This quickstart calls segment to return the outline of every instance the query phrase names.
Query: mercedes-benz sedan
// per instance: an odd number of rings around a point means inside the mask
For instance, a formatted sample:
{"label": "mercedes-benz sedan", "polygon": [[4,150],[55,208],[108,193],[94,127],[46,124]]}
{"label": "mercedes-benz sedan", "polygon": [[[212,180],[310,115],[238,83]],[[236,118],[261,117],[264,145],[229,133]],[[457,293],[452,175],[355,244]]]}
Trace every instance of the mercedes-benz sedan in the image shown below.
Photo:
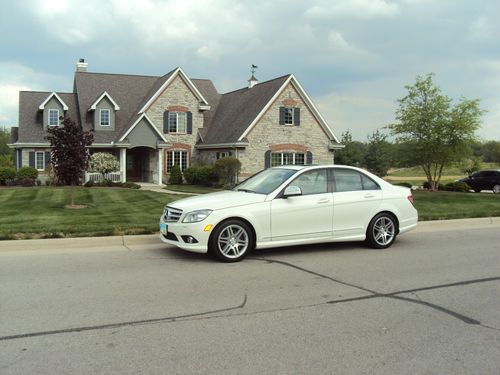
{"label": "mercedes-benz sedan", "polygon": [[285,166],[266,169],[247,179],[232,190],[207,194],[175,201],[166,206],[160,220],[160,236],[162,241],[189,251],[212,254],[222,261],[233,262],[241,260],[255,248],[260,248],[343,241],[365,241],[373,248],[382,249],[393,245],[397,235],[415,228],[417,224],[418,216],[410,189],[391,185],[382,179],[362,169],[346,166],[333,165],[329,166]]}

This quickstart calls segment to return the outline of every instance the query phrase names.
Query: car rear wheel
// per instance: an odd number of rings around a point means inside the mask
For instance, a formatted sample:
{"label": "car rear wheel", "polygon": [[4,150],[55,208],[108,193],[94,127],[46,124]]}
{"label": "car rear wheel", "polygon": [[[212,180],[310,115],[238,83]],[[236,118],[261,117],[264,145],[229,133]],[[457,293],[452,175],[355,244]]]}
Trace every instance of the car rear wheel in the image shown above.
{"label": "car rear wheel", "polygon": [[253,249],[255,242],[253,233],[250,227],[241,220],[233,219],[224,222],[218,225],[212,235],[209,242],[209,252],[223,262],[236,262],[241,260]]}
{"label": "car rear wheel", "polygon": [[473,188],[474,192],[479,193],[481,192],[481,189],[474,188],[474,190]]}
{"label": "car rear wheel", "polygon": [[379,249],[384,249],[390,247],[394,241],[396,237],[397,233],[397,224],[396,220],[393,215],[386,213],[380,213],[373,218],[368,227],[366,235],[366,239],[369,245],[374,248]]}
{"label": "car rear wheel", "polygon": [[499,194],[500,192],[500,185],[496,185],[493,187],[493,191],[495,194]]}

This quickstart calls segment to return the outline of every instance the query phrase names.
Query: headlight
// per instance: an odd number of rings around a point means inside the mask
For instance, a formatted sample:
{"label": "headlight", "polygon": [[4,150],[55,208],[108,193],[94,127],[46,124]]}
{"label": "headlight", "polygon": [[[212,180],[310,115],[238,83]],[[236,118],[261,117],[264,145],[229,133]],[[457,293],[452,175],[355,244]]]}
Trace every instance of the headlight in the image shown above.
{"label": "headlight", "polygon": [[213,210],[209,210],[205,209],[207,210],[200,210],[194,211],[187,213],[183,220],[184,223],[192,223],[199,222],[203,220],[207,217],[209,216],[212,211]]}

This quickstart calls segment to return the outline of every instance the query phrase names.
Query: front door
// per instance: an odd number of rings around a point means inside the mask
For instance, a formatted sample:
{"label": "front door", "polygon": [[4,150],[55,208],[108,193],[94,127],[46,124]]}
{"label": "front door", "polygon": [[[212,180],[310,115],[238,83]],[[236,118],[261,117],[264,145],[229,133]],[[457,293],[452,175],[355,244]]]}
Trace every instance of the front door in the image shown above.
{"label": "front door", "polygon": [[134,182],[149,182],[149,158],[150,152],[148,148],[138,147],[139,148],[134,148],[127,151],[127,157],[126,168],[127,180]]}

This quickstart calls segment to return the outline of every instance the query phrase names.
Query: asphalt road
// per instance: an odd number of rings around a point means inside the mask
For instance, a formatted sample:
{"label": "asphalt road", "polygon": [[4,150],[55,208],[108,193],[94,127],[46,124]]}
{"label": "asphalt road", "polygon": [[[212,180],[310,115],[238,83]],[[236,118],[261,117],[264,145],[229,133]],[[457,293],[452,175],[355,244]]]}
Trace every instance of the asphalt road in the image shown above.
{"label": "asphalt road", "polygon": [[361,244],[332,244],[257,251],[240,264],[220,264],[205,256],[188,253],[160,244],[154,236],[97,239],[0,242],[0,374],[406,374],[500,374],[500,219],[422,224],[418,230],[401,236],[392,248],[381,251],[367,249]]}

